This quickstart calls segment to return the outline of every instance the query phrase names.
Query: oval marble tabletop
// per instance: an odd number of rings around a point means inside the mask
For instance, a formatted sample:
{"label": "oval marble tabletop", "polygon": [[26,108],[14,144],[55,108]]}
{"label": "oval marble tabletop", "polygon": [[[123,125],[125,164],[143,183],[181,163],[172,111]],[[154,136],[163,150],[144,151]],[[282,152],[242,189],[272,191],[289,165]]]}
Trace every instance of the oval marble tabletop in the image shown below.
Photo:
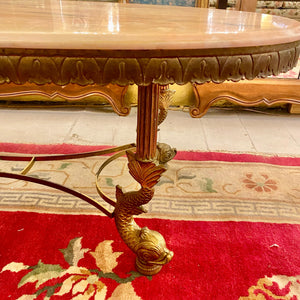
{"label": "oval marble tabletop", "polygon": [[[1,16],[0,29],[0,45],[2,56],[7,56],[11,62],[9,68],[18,68],[3,80],[18,83],[27,82],[31,67],[39,70],[39,79],[30,77],[32,82],[44,83],[42,78],[47,77],[48,82],[63,84],[71,82],[82,84],[95,83],[106,84],[111,82],[123,85],[134,83],[144,85],[154,82],[162,84],[212,81],[221,82],[227,79],[236,80],[267,76],[288,70],[294,66],[299,55],[300,33],[300,23],[294,20],[280,17],[255,13],[186,7],[108,3],[94,1],[42,0],[7,0],[0,3]],[[27,55],[28,59],[20,64],[13,61],[18,55],[23,58]],[[80,69],[85,78],[71,78]],[[76,57],[77,61],[75,65],[65,58]],[[59,76],[52,73],[58,68]]]}
{"label": "oval marble tabletop", "polygon": [[214,9],[203,9],[188,7],[183,7],[148,5],[139,5],[81,1],[37,1],[31,0],[23,1],[7,0],[0,3],[1,16],[0,29],[0,47],[14,47],[65,49],[141,49],[145,50],[154,49],[186,49],[240,47],[259,46],[292,42],[300,40],[300,23],[293,20],[275,16],[233,11],[226,11]]}

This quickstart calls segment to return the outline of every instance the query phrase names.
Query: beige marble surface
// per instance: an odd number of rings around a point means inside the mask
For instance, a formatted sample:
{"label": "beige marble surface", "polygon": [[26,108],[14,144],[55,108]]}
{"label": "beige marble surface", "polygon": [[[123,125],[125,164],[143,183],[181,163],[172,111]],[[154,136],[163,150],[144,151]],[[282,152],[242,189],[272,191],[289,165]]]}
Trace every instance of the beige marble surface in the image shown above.
{"label": "beige marble surface", "polygon": [[1,16],[0,29],[0,48],[37,48],[60,49],[125,49],[129,50],[158,49],[193,49],[243,47],[269,45],[300,41],[300,22],[275,16],[252,13],[187,7],[157,6],[93,2],[85,1],[51,0],[1,0],[0,5]]}

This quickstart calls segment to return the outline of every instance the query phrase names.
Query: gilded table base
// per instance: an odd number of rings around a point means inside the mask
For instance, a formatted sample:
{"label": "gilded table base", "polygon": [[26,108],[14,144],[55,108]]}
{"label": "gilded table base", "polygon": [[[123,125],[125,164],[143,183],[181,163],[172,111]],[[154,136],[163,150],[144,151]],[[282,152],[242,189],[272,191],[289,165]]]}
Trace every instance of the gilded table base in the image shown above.
{"label": "gilded table base", "polygon": [[[73,195],[91,204],[108,216],[115,219],[116,226],[119,232],[121,237],[131,250],[137,255],[136,262],[136,267],[139,272],[145,275],[153,275],[158,273],[164,264],[168,263],[173,258],[173,252],[167,248],[165,240],[161,234],[146,227],[140,228],[135,221],[133,217],[146,212],[143,206],[149,202],[154,197],[154,187],[159,180],[161,176],[166,170],[166,163],[176,155],[176,150],[165,144],[157,144],[157,127],[161,120],[160,114],[165,110],[159,104],[161,86],[154,84],[146,87],[139,87],[139,98],[137,128],[137,144],[130,144],[110,149],[84,153],[61,155],[20,156],[4,155],[0,156],[1,160],[24,161],[28,161],[27,165],[19,174],[0,172],[0,177],[11,178],[27,181],[51,187]],[[101,197],[114,208],[112,212],[101,205],[101,202],[86,195],[61,185],[41,179],[32,177],[28,174],[34,164],[39,161],[44,161],[59,160],[102,155],[111,153],[116,153],[105,161],[98,171],[95,184],[98,192]],[[125,154],[127,155],[129,172],[132,177],[139,183],[141,187],[138,191],[134,191],[124,192],[120,186],[116,186],[116,200],[110,198],[103,193],[98,183],[98,178],[101,174],[102,170],[112,161]]]}

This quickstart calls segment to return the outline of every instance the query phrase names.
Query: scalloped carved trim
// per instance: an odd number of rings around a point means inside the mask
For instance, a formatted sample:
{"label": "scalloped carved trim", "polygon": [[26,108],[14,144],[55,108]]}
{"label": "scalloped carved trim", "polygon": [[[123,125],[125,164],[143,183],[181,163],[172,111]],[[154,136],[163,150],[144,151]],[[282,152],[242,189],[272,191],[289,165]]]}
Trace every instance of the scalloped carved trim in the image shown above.
{"label": "scalloped carved trim", "polygon": [[201,85],[193,85],[194,92],[196,97],[196,102],[194,106],[190,108],[190,115],[195,118],[202,117],[207,111],[212,104],[220,100],[226,100],[232,103],[238,104],[242,106],[254,106],[260,104],[264,104],[268,106],[281,103],[300,104],[300,96],[299,92],[300,88],[300,79],[278,79],[268,78],[266,79],[256,79],[252,81],[242,81],[237,83],[225,82],[220,84],[208,83]]}
{"label": "scalloped carved trim", "polygon": [[[238,81],[242,79],[251,79],[273,75],[288,71],[296,65],[300,51],[299,43],[274,46],[278,51],[251,54],[219,55],[198,55],[187,57],[183,56],[177,57],[135,57],[129,58],[123,57],[99,57],[96,52],[94,57],[87,57],[57,56],[49,52],[49,56],[25,55],[0,55],[0,83],[24,84],[28,82],[40,85],[50,83],[61,85],[66,85],[71,83],[84,86],[94,84],[105,85],[111,83],[123,86],[131,84],[146,85],[153,83],[164,85],[170,84],[202,83],[210,81],[217,83],[227,80]],[[245,49],[240,52],[245,53]]]}
{"label": "scalloped carved trim", "polygon": [[98,96],[105,99],[110,103],[117,114],[121,116],[125,116],[129,114],[130,110],[130,104],[125,103],[124,97],[127,90],[128,86],[123,87],[111,84],[104,86],[100,86],[95,84],[86,86],[80,86],[73,84],[69,84],[65,86],[59,86],[52,84],[47,84],[40,86],[34,84],[26,83],[23,85],[16,85],[12,83],[0,85],[0,99],[11,100],[16,100],[23,96],[41,96],[53,100],[57,98],[65,99],[69,102],[75,102],[91,96]]}

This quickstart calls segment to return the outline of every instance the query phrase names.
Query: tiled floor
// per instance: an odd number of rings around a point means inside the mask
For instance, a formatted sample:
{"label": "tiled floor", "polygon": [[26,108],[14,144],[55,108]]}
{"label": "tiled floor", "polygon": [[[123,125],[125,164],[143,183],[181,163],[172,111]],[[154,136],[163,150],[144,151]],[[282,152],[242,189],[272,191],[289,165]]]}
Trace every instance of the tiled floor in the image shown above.
{"label": "tiled floor", "polygon": [[[192,119],[187,112],[179,111],[170,111],[167,120],[160,126],[159,141],[168,143],[180,150],[225,151],[300,155],[300,116],[283,113],[273,113],[269,114],[246,111],[212,109],[201,119]],[[91,145],[119,145],[135,141],[136,127],[136,109],[134,108],[128,117],[120,117],[109,110],[81,109],[25,109],[27,110],[0,108],[0,129],[2,142],[47,144],[54,143],[67,143]]]}

